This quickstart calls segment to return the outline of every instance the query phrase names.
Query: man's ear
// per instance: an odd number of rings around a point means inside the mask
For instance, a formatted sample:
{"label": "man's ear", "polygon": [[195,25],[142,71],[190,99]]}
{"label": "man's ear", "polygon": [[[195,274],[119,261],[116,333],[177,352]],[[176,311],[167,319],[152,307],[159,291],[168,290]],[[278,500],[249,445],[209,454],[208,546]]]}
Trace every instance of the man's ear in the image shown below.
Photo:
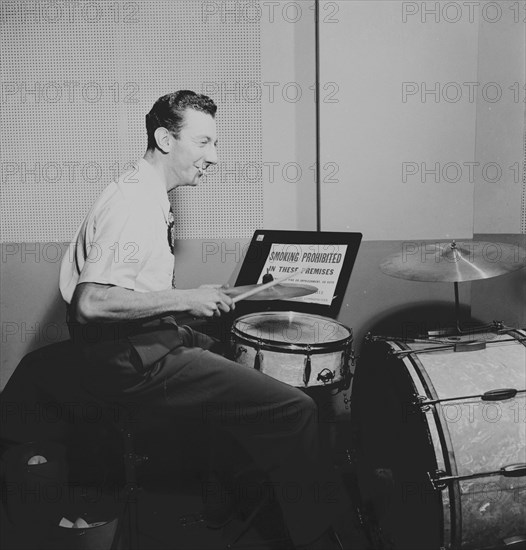
{"label": "man's ear", "polygon": [[157,146],[162,152],[167,153],[171,150],[171,145],[173,137],[167,129],[163,127],[159,127],[155,130],[154,135]]}

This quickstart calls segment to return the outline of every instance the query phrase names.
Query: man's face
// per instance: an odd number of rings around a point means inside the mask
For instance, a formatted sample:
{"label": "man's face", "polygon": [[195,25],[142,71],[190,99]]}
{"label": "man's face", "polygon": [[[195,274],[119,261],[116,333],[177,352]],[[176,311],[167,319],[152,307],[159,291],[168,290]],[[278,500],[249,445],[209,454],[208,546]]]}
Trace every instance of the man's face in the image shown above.
{"label": "man's face", "polygon": [[177,139],[173,138],[173,146],[170,151],[171,163],[175,186],[190,185],[197,185],[205,170],[211,165],[217,163],[217,143],[216,124],[214,118],[207,113],[187,108],[184,114],[184,124]]}

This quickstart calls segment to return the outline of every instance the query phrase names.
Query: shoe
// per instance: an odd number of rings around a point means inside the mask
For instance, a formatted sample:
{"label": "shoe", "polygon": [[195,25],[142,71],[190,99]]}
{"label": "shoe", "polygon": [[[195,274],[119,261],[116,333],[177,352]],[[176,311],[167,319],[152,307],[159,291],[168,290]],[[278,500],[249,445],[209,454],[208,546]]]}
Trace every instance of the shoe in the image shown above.
{"label": "shoe", "polygon": [[204,505],[204,509],[203,516],[207,527],[211,529],[220,529],[224,527],[236,517],[237,513],[237,500],[234,496],[233,490],[228,488],[222,480],[216,475],[212,474],[209,478],[207,484],[202,496]]}
{"label": "shoe", "polygon": [[237,511],[235,507],[228,507],[226,506],[222,508],[220,507],[213,508],[205,507],[204,516],[205,523],[207,528],[216,530],[221,529],[230,523],[237,515]]}
{"label": "shoe", "polygon": [[298,546],[296,550],[344,550],[340,538],[331,526],[320,537],[309,543],[302,545]]}

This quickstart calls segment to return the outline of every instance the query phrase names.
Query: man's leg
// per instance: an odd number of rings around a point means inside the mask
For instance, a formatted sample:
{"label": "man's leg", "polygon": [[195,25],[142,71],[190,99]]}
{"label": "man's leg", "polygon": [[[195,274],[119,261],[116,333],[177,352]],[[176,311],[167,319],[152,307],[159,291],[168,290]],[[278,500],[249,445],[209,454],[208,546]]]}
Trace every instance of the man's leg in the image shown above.
{"label": "man's leg", "polygon": [[204,426],[227,431],[246,449],[260,468],[269,474],[275,494],[280,504],[293,541],[298,545],[311,541],[322,534],[329,526],[336,509],[336,484],[332,470],[322,459],[318,439],[317,408],[312,399],[299,390],[256,371],[199,348],[179,347],[153,366],[137,386],[128,390],[128,394],[162,413],[187,422],[196,422]]}

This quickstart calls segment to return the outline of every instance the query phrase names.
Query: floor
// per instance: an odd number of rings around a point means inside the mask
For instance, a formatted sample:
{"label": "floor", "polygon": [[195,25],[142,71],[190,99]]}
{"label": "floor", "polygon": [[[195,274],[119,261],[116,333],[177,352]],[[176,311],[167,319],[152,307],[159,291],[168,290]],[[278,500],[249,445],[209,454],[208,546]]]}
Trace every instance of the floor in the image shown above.
{"label": "floor", "polygon": [[[242,518],[247,516],[240,515],[226,526],[220,529],[209,529],[204,522],[202,500],[195,487],[188,486],[179,488],[178,492],[142,489],[136,498],[138,515],[138,550],[221,550],[229,548],[240,550],[293,550],[293,546],[289,540],[278,509],[271,504],[261,512],[241,538],[231,546],[243,526]],[[0,547],[5,550],[74,550],[78,548],[84,550],[110,550],[111,535],[104,540],[90,544],[73,537],[73,529],[61,529],[51,532],[36,521],[30,521],[28,516],[28,523],[15,528],[10,521],[2,506]],[[366,539],[359,529],[354,511],[349,501],[343,510],[340,518],[335,518],[335,525],[346,550],[364,550],[368,547]],[[130,546],[125,526],[121,539],[120,549],[127,550]],[[103,495],[92,493],[90,498],[88,489],[88,499],[99,502]],[[117,500],[122,507],[122,494]]]}
{"label": "floor", "polygon": [[[136,497],[137,515],[138,550],[222,550],[230,547],[234,550],[293,550],[277,504],[272,502],[262,509],[239,540],[232,545],[250,512],[259,501],[258,497],[247,492],[237,515],[229,524],[220,529],[211,529],[206,526],[203,516],[204,508],[201,492],[203,463],[197,457],[202,455],[199,448],[200,442],[189,440],[186,449],[192,448],[194,452],[176,453],[174,449],[166,451],[166,440],[163,445],[163,452],[155,460],[146,462],[141,468],[141,488]],[[122,489],[100,490],[97,481],[103,473],[93,465],[92,457],[74,457],[71,464],[79,466],[70,470],[68,488],[55,497],[55,492],[49,488],[43,497],[34,496],[21,503],[15,487],[4,487],[4,496],[10,504],[11,518],[16,520],[15,526],[2,506],[0,520],[0,545],[3,550],[109,550],[117,522],[112,522],[123,510],[125,495]],[[366,550],[368,541],[360,525],[352,499],[355,494],[352,474],[343,455],[334,464],[341,482],[340,493],[341,511],[333,522],[346,550]],[[89,521],[107,521],[106,525],[92,529],[82,538],[79,530],[55,527],[61,517],[75,521],[76,516],[83,516]],[[128,550],[130,546],[126,526],[131,522],[121,521],[124,530],[120,538],[119,550]],[[53,517],[54,527],[50,529],[50,513]],[[177,469],[174,473],[174,455]]]}

